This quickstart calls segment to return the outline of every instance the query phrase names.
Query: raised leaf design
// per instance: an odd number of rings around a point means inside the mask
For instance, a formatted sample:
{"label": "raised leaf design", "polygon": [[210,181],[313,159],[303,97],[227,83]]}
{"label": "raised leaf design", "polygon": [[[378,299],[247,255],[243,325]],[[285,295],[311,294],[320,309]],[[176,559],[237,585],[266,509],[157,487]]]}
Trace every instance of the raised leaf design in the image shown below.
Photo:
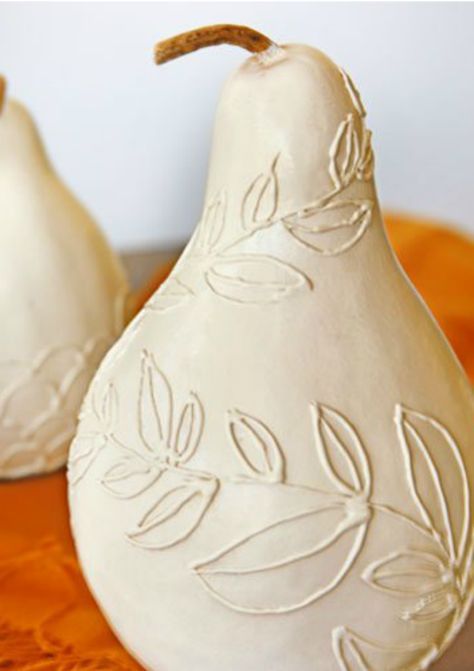
{"label": "raised leaf design", "polygon": [[278,179],[276,173],[276,168],[279,156],[278,154],[273,161],[267,174],[260,173],[253,181],[246,192],[242,202],[241,211],[242,226],[247,231],[251,231],[256,230],[265,226],[271,221],[275,214],[278,206]]}
{"label": "raised leaf design", "polygon": [[278,301],[293,292],[306,286],[311,288],[311,282],[303,273],[292,266],[280,260],[270,256],[251,254],[243,254],[232,256],[222,256],[217,258],[211,267],[206,273],[206,281],[211,290],[220,297],[239,303],[249,304],[253,303],[258,304]]}
{"label": "raised leaf design", "polygon": [[82,432],[77,435],[72,444],[68,464],[68,480],[71,485],[75,485],[82,479],[94,462],[99,453],[106,445],[106,438],[101,434],[97,432]]}
{"label": "raised leaf design", "polygon": [[458,565],[462,562],[466,548],[470,525],[470,493],[466,470],[459,448],[453,436],[440,422],[424,414],[396,405],[395,422],[403,456],[410,493],[423,522],[447,553],[452,564]]}
{"label": "raised leaf design", "polygon": [[361,156],[356,169],[356,178],[363,181],[367,181],[372,178],[374,169],[374,157],[371,142],[372,132],[364,128],[363,133],[361,147]]}
{"label": "raised leaf design", "polygon": [[[338,664],[340,671],[377,671],[382,668],[386,671],[399,671],[403,669],[415,671],[415,669],[427,668],[428,662],[436,652],[436,646],[423,639],[407,644],[395,645],[387,645],[370,640],[357,634],[349,628],[341,626],[332,630],[332,644],[333,652]],[[419,666],[419,655],[424,654],[424,664]]]}
{"label": "raised leaf design", "polygon": [[[23,429],[25,428],[25,409],[27,406],[36,425],[40,424],[57,410],[60,405],[61,400],[56,387],[54,384],[32,376],[23,383],[14,388],[5,400],[1,409],[2,413],[2,422],[5,427]],[[31,419],[28,427],[29,428],[31,424]]]}
{"label": "raised leaf design", "polygon": [[163,473],[163,468],[155,464],[150,463],[136,455],[129,454],[122,457],[120,460],[107,470],[101,480],[101,484],[107,492],[119,498],[132,498],[141,494],[155,484]]}
{"label": "raised leaf design", "polygon": [[399,597],[416,596],[421,596],[444,588],[445,583],[449,576],[444,564],[437,556],[429,552],[407,550],[392,553],[385,557],[370,564],[363,573],[362,577],[372,587]]}
{"label": "raised leaf design", "polygon": [[368,200],[335,200],[306,210],[290,217],[284,219],[285,226],[291,235],[301,243],[322,255],[333,256],[347,251],[359,241],[366,231],[371,222],[373,203]]}
{"label": "raised leaf design", "polygon": [[78,433],[71,446],[68,465],[68,479],[71,485],[75,485],[82,479],[94,462],[100,452],[107,444],[108,440],[112,437],[114,428],[118,417],[118,395],[113,383],[108,383],[101,396],[96,388],[92,394],[88,395],[81,410],[81,419],[85,422],[89,416],[94,419],[96,428]]}
{"label": "raised leaf design", "polygon": [[217,247],[223,232],[225,224],[227,208],[227,193],[223,190],[215,196],[215,197],[205,208],[204,213],[197,232],[195,248],[198,252],[205,253],[212,253]]}
{"label": "raised leaf design", "polygon": [[105,391],[100,402],[100,406],[97,408],[97,398],[95,394],[93,397],[93,403],[96,407],[95,409],[97,418],[99,419],[105,432],[111,431],[115,425],[118,418],[118,398],[114,383],[109,383],[106,387]]}
{"label": "raised leaf design", "polygon": [[363,105],[360,94],[354,83],[352,79],[347,72],[340,68],[340,72],[344,82],[345,87],[349,94],[353,105],[356,110],[363,119],[366,115],[366,111]]}
{"label": "raised leaf design", "polygon": [[401,619],[408,622],[426,623],[439,621],[454,614],[460,603],[459,596],[456,590],[445,588],[430,594],[423,596],[414,607],[406,609],[401,615]]}
{"label": "raised leaf design", "polygon": [[59,389],[68,385],[70,378],[75,376],[81,370],[86,366],[86,358],[83,352],[76,347],[72,346],[64,346],[52,349],[45,355],[37,360],[34,365],[37,376],[44,380],[54,385]]}
{"label": "raised leaf design", "polygon": [[372,670],[359,647],[355,636],[350,631],[343,627],[338,627],[332,631],[332,643],[335,656],[342,671],[372,671]]}
{"label": "raised leaf design", "polygon": [[353,179],[361,154],[361,149],[353,113],[349,113],[339,125],[335,136],[329,150],[329,173],[336,189],[341,189],[347,187]]}
{"label": "raised leaf design", "polygon": [[228,413],[228,427],[232,442],[236,451],[252,478],[259,479],[270,482],[282,482],[284,478],[284,458],[280,447],[275,437],[263,423],[249,415],[236,410]]}
{"label": "raised leaf design", "polygon": [[179,279],[176,277],[170,277],[157,291],[147,303],[145,309],[149,311],[161,313],[177,307],[189,299],[193,294],[192,290]]}
{"label": "raised leaf design", "polygon": [[367,517],[363,513],[359,516],[347,515],[345,505],[332,503],[324,507],[314,507],[280,519],[250,534],[220,551],[212,557],[197,563],[192,568],[210,595],[228,607],[241,612],[261,614],[284,613],[295,611],[316,601],[336,588],[350,569],[362,546],[367,528]]}
{"label": "raised leaf design", "polygon": [[166,378],[158,367],[152,354],[144,350],[142,354],[138,404],[138,429],[143,444],[147,450],[164,459],[168,456],[169,442],[172,431],[172,391]]}
{"label": "raised leaf design", "polygon": [[145,513],[138,523],[137,528],[126,534],[129,541],[141,547],[156,550],[163,550],[171,547],[187,539],[195,530],[206,512],[218,489],[218,480],[212,476],[188,472],[181,477],[181,482],[171,484],[165,483],[162,478],[158,487],[159,495],[155,502]]}
{"label": "raised leaf design", "polygon": [[354,428],[343,415],[325,405],[312,403],[311,408],[316,448],[321,463],[329,479],[336,489],[345,495],[369,497],[371,490],[371,475],[367,455],[360,439]]}
{"label": "raised leaf design", "polygon": [[204,413],[202,405],[198,397],[195,393],[191,393],[188,401],[185,405],[183,409],[177,426],[174,449],[179,463],[186,463],[194,454],[198,446],[202,436],[204,421]]}

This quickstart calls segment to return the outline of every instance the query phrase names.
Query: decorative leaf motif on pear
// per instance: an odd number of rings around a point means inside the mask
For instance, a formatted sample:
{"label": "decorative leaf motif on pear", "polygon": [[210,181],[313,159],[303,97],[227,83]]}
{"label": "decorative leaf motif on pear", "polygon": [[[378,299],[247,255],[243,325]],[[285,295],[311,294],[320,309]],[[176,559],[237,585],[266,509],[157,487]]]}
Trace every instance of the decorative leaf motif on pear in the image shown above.
{"label": "decorative leaf motif on pear", "polygon": [[329,152],[330,161],[329,166],[329,172],[336,189],[341,190],[347,187],[353,181],[361,155],[359,139],[355,125],[354,115],[350,112],[339,126],[335,137],[330,147]]}
{"label": "decorative leaf motif on pear", "polygon": [[9,477],[17,477],[29,472],[34,468],[38,470],[50,470],[63,464],[65,455],[75,432],[77,409],[99,362],[112,341],[112,337],[100,336],[89,340],[82,346],[71,345],[49,348],[39,353],[32,363],[13,361],[0,363],[0,374],[3,390],[0,396],[0,438],[3,445],[0,461],[0,472]]}
{"label": "decorative leaf motif on pear", "polygon": [[[314,603],[335,589],[345,577],[361,551],[371,517],[368,499],[371,489],[371,476],[365,451],[355,430],[341,414],[324,406],[313,404],[311,410],[317,455],[323,458],[323,464],[333,489],[328,491],[306,488],[314,494],[314,504],[310,507],[306,503],[299,512],[281,517],[218,551],[212,556],[193,565],[192,569],[208,593],[227,607],[243,613],[266,614],[281,614],[293,612]],[[274,435],[263,422],[245,413],[234,411],[228,414],[228,429],[234,449],[249,474],[255,482],[271,483],[275,491],[292,485],[286,484],[283,451]],[[294,583],[291,577],[296,569],[314,577],[310,583],[299,590],[296,584],[289,594],[285,585]],[[338,450],[344,455],[342,464],[335,466],[332,459],[332,450]],[[347,554],[341,563],[340,556],[341,547]],[[346,482],[347,473],[351,484]]]}
{"label": "decorative leaf motif on pear", "polygon": [[[236,409],[227,413],[227,433],[241,471],[231,479],[188,467],[204,437],[204,408],[198,395],[191,391],[177,413],[173,388],[150,352],[142,351],[137,401],[137,439],[132,448],[119,440],[113,426],[117,411],[117,397],[110,384],[101,398],[88,398],[84,412],[105,425],[101,432],[118,450],[119,459],[108,468],[100,481],[106,492],[121,500],[151,493],[133,528],[124,531],[127,541],[143,550],[164,551],[188,540],[204,522],[209,508],[223,486],[253,484],[257,505],[259,487],[270,488],[276,499],[290,490],[296,495],[293,511],[281,514],[276,506],[274,519],[219,548],[207,557],[194,562],[188,567],[210,597],[230,609],[244,614],[287,615],[322,600],[340,585],[361,554],[374,514],[387,515],[419,534],[419,546],[398,548],[366,565],[361,577],[370,587],[404,603],[398,610],[398,617],[411,625],[450,619],[446,641],[467,616],[473,587],[470,569],[474,553],[474,547],[470,532],[470,489],[461,452],[452,434],[438,421],[427,415],[396,405],[395,424],[407,484],[419,521],[405,512],[372,500],[372,473],[368,453],[359,433],[345,415],[327,405],[312,402],[309,406],[315,452],[328,484],[325,489],[287,482],[285,453],[274,432],[261,419]],[[406,658],[409,669],[416,671],[423,667],[409,659],[433,659],[443,643],[418,638],[397,647],[375,642],[345,627],[337,627],[333,633],[333,651],[341,671],[376,670],[381,660],[393,660],[394,671]],[[450,488],[445,484],[440,458],[450,474]],[[77,441],[87,443],[90,434],[80,432]],[[90,468],[87,450],[82,456],[87,466],[81,476]],[[294,581],[294,571],[306,579]]]}
{"label": "decorative leaf motif on pear", "polygon": [[[387,645],[374,641],[359,635],[349,628],[341,626],[334,628],[332,635],[332,644],[333,652],[338,664],[340,671],[376,671],[382,667],[388,671],[398,671],[402,668],[406,671],[417,671],[426,668],[436,655],[436,645],[428,640],[420,639],[409,644]],[[414,654],[423,655],[422,663],[412,661]]]}
{"label": "decorative leaf motif on pear", "polygon": [[179,306],[194,295],[193,290],[189,287],[177,277],[172,276],[165,281],[146,304],[144,309],[149,312],[162,313]]}
{"label": "decorative leaf motif on pear", "polygon": [[139,521],[136,528],[127,534],[128,540],[141,547],[156,550],[164,550],[184,541],[194,532],[201,522],[219,487],[219,481],[212,475],[202,474],[184,473],[179,483],[165,488],[153,505],[147,510]]}
{"label": "decorative leaf motif on pear", "polygon": [[211,254],[218,248],[219,242],[224,231],[227,209],[227,194],[225,190],[222,190],[205,207],[202,219],[199,223],[195,243],[193,241],[193,249],[194,253],[205,254]]}
{"label": "decorative leaf motif on pear", "polygon": [[367,501],[371,493],[371,486],[372,478],[368,458],[361,441],[356,431],[346,418],[336,411],[326,406],[312,403],[311,408],[317,454],[330,482],[342,495],[359,498]]}
{"label": "decorative leaf motif on pear", "polygon": [[208,285],[215,294],[234,302],[248,304],[258,304],[275,302],[295,291],[306,286],[312,288],[312,283],[302,272],[290,265],[268,255],[246,254],[219,256],[207,272],[205,277]]}
{"label": "decorative leaf motif on pear", "polygon": [[357,200],[337,200],[315,206],[293,217],[285,218],[285,225],[290,234],[301,243],[324,256],[332,256],[343,253],[355,244],[364,234],[371,222],[373,203],[369,200]]}
{"label": "decorative leaf motif on pear", "polygon": [[[241,245],[257,234],[264,235],[266,230],[280,224],[299,243],[312,251],[325,256],[332,256],[349,251],[360,241],[371,223],[374,205],[373,200],[354,198],[345,194],[354,182],[371,180],[373,173],[373,155],[371,145],[371,133],[365,127],[365,113],[359,95],[349,77],[341,71],[353,108],[340,123],[328,151],[328,175],[334,187],[312,202],[292,212],[281,212],[279,172],[282,161],[280,152],[274,156],[267,171],[259,173],[250,183],[242,198],[240,212],[242,232],[229,241],[225,239],[225,228],[228,205],[227,191],[221,190],[207,204],[195,235],[189,246],[186,263],[192,265],[197,260],[207,259],[203,272],[207,286],[217,297],[243,304],[260,304],[280,301],[300,290],[314,288],[311,280],[301,269],[286,261],[271,255],[242,251]],[[182,289],[168,287],[155,295],[157,309],[167,309],[169,304],[178,305],[194,291],[181,280],[182,269],[173,275],[173,281],[183,284]]]}
{"label": "decorative leaf motif on pear", "polygon": [[[414,622],[432,622],[456,615],[466,598],[466,590],[470,577],[470,560],[473,550],[468,545],[471,518],[470,507],[470,492],[466,469],[458,446],[452,434],[438,421],[422,413],[397,406],[395,412],[395,423],[404,463],[409,492],[417,510],[426,536],[432,540],[433,550],[403,549],[375,561],[366,568],[362,578],[372,587],[397,597],[412,597],[411,602],[400,615],[402,620]],[[449,487],[444,484],[443,473],[449,473]],[[453,514],[453,509],[457,505],[457,514]]]}
{"label": "decorative leaf motif on pear", "polygon": [[363,104],[360,94],[353,81],[349,74],[342,68],[339,68],[345,87],[351,99],[352,104],[359,115],[361,119],[365,119],[366,115],[366,111]]}
{"label": "decorative leaf motif on pear", "polygon": [[232,443],[238,456],[246,471],[245,477],[267,482],[280,483],[285,481],[285,462],[281,448],[272,432],[260,421],[250,415],[235,410],[228,413],[228,428]]}
{"label": "decorative leaf motif on pear", "polygon": [[[219,488],[219,481],[214,475],[186,467],[187,462],[193,457],[201,441],[204,425],[204,410],[197,394],[191,391],[180,412],[176,413],[174,394],[168,379],[157,365],[154,356],[146,350],[142,351],[137,402],[137,438],[132,447],[119,439],[110,424],[108,414],[106,420],[106,429],[102,427],[97,436],[86,431],[79,432],[71,463],[71,474],[81,459],[87,459],[87,467],[81,469],[80,478],[88,470],[98,453],[108,441],[113,442],[119,459],[109,467],[103,475],[100,482],[106,492],[119,499],[129,499],[137,497],[152,489],[156,499],[142,514],[135,527],[125,533],[126,538],[132,543],[143,548],[160,550],[169,548],[187,539],[199,525]],[[104,416],[96,412],[96,420],[102,420]],[[72,479],[72,484],[78,483],[79,477]],[[77,452],[78,444],[86,447]],[[104,407],[108,405],[106,396]]]}
{"label": "decorative leaf motif on pear", "polygon": [[276,171],[279,154],[273,159],[269,172],[266,175],[262,173],[255,178],[244,195],[241,208],[241,216],[243,229],[250,232],[272,225],[272,221],[278,208],[279,186]]}
{"label": "decorative leaf motif on pear", "polygon": [[86,419],[88,415],[92,415],[97,427],[90,431],[82,431],[76,437],[71,447],[68,465],[68,480],[71,485],[77,484],[85,475],[99,454],[113,437],[113,431],[118,415],[118,397],[114,384],[109,382],[101,399],[98,398],[98,394],[96,389],[87,396],[80,413],[81,421]]}
{"label": "decorative leaf motif on pear", "polygon": [[[418,509],[421,519],[443,549],[452,564],[459,567],[462,563],[468,539],[470,526],[470,490],[465,466],[458,446],[452,435],[440,422],[422,413],[404,408],[400,405],[396,407],[395,422],[405,464],[410,493]],[[428,435],[439,440],[442,446],[442,459],[450,458],[450,482],[448,488],[443,481],[443,470],[437,462],[435,452],[430,448]],[[451,513],[451,508],[460,498],[463,516],[458,516],[458,520]],[[431,484],[434,495],[429,499],[424,492],[424,486],[427,482]],[[456,487],[452,486],[456,478]]]}
{"label": "decorative leaf motif on pear", "polygon": [[[421,538],[430,540],[430,547],[403,547],[371,562],[362,573],[362,579],[371,587],[404,603],[404,607],[399,609],[399,619],[414,625],[438,622],[450,618],[449,628],[441,646],[432,640],[418,641],[398,649],[371,642],[343,627],[333,631],[333,650],[341,671],[374,670],[379,667],[369,661],[369,650],[377,651],[384,654],[385,663],[394,659],[393,669],[401,668],[400,654],[407,659],[403,667],[415,671],[424,668],[442,652],[467,616],[472,598],[473,588],[471,570],[474,548],[472,534],[470,538],[471,514],[470,490],[465,466],[458,444],[448,429],[437,420],[423,413],[396,405],[394,418],[410,496],[421,521],[412,520],[406,513],[375,504],[374,509],[395,516],[418,529]],[[418,650],[424,659],[413,662],[406,655]]]}

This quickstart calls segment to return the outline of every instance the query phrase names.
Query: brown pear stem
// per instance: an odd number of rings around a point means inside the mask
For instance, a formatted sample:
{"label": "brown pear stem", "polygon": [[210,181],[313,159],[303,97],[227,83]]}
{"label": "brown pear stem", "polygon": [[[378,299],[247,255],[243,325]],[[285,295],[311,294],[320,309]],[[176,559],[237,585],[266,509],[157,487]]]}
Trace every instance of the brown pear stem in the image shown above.
{"label": "brown pear stem", "polygon": [[0,75],[0,115],[2,112],[6,96],[6,92],[7,84],[6,78],[4,76]]}
{"label": "brown pear stem", "polygon": [[223,44],[229,44],[241,47],[253,53],[258,53],[266,50],[274,44],[268,37],[248,27],[228,24],[220,24],[199,28],[176,36],[158,43],[155,47],[155,63],[161,64],[205,47]]}

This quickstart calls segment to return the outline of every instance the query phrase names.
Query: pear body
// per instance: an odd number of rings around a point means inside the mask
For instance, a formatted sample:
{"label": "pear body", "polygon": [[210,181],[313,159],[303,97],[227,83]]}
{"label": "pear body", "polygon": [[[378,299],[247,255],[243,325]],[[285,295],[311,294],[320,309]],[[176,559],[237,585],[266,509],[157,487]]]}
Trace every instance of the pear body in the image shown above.
{"label": "pear body", "polygon": [[123,328],[128,287],[121,265],[90,216],[63,184],[50,165],[37,130],[28,112],[20,103],[9,100],[0,116],[0,215],[2,222],[0,233],[0,310],[3,325],[0,340],[0,478],[11,478],[54,470],[66,462],[68,448],[74,434],[80,404],[98,363]]}
{"label": "pear body", "polygon": [[474,406],[469,384],[439,329],[396,262],[383,228],[372,176],[373,158],[361,100],[349,77],[322,54],[308,47],[287,45],[249,58],[227,83],[219,106],[203,217],[172,274],[105,358],[86,398],[69,463],[71,521],[85,577],[116,633],[144,667],[156,671],[231,671],[267,669],[274,671],[351,671],[362,669],[409,671],[427,668],[443,651],[466,618],[471,603],[472,505]]}

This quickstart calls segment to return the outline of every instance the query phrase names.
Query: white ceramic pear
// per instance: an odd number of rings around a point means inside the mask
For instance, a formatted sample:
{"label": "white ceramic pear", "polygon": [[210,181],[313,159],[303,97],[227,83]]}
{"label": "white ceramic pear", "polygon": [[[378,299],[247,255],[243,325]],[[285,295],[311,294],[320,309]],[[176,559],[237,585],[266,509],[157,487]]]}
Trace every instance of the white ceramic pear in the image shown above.
{"label": "white ceramic pear", "polygon": [[[124,311],[128,288],[120,263],[89,215],[63,184],[51,166],[33,121],[24,106],[7,98],[0,112],[0,311],[2,325],[0,336],[0,478],[10,478],[46,472],[58,468],[66,462],[68,448],[75,431],[77,415],[83,396],[101,358],[123,328],[125,316]],[[3,80],[1,99],[5,88]]]}
{"label": "white ceramic pear", "polygon": [[443,651],[467,616],[472,596],[472,488],[474,472],[474,402],[468,381],[434,321],[399,267],[383,229],[373,179],[373,155],[362,102],[348,75],[317,50],[301,45],[278,46],[247,28],[220,26],[183,35],[157,47],[158,62],[206,45],[228,40],[256,51],[227,82],[219,105],[203,216],[192,239],[169,278],[106,357],[88,393],[70,461],[70,502],[74,534],[86,578],[117,635],[146,668],[156,671],[412,671],[427,668]]}

